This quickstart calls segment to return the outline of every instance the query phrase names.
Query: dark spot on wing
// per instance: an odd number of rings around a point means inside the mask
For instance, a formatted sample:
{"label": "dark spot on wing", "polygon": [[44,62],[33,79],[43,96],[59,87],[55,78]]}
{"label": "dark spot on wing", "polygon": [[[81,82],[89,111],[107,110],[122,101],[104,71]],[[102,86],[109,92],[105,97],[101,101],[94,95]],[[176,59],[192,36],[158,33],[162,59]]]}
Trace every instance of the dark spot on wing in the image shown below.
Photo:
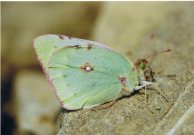
{"label": "dark spot on wing", "polygon": [[57,36],[61,39],[65,39],[65,36],[63,35],[59,35]]}
{"label": "dark spot on wing", "polygon": [[74,48],[79,49],[83,47],[80,45],[74,45],[72,46],[66,46],[66,48]]}
{"label": "dark spot on wing", "polygon": [[58,48],[57,46],[53,46],[55,49]]}
{"label": "dark spot on wing", "polygon": [[48,66],[49,69],[54,68],[52,66]]}
{"label": "dark spot on wing", "polygon": [[93,86],[96,86],[97,82],[95,82],[91,85]]}
{"label": "dark spot on wing", "polygon": [[82,47],[80,45],[76,45],[73,47],[77,47],[75,48],[79,49]]}
{"label": "dark spot on wing", "polygon": [[94,68],[91,64],[87,63],[84,64],[84,65],[80,67],[81,71],[83,71],[87,73],[88,73],[94,70]]}
{"label": "dark spot on wing", "polygon": [[61,39],[65,39],[66,37],[70,39],[72,39],[72,37],[70,37],[58,34],[58,37]]}
{"label": "dark spot on wing", "polygon": [[88,50],[92,49],[92,45],[90,44],[88,44],[87,48]]}

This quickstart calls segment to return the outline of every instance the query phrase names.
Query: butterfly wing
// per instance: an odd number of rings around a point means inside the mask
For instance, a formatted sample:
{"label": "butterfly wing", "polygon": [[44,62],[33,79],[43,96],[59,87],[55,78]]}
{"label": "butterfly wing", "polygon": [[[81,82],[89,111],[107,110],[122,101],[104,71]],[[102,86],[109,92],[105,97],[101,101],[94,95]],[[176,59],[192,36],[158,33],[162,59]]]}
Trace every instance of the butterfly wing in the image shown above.
{"label": "butterfly wing", "polygon": [[44,70],[46,70],[48,65],[49,58],[53,51],[57,49],[57,48],[61,48],[67,46],[83,45],[90,44],[95,44],[99,46],[107,48],[103,45],[92,41],[81,39],[76,38],[72,38],[62,35],[58,35],[48,34],[46,35],[40,36],[36,38],[33,42],[33,46],[36,52],[38,58]]}
{"label": "butterfly wing", "polygon": [[[100,44],[91,41],[73,38],[71,39],[63,38],[61,39],[55,35],[52,37],[57,38],[55,42],[50,43],[44,41],[44,44],[39,45],[35,39],[35,48],[45,48],[42,46],[47,46],[52,49],[48,51],[46,55],[43,52],[39,58],[42,62],[48,76],[49,80],[55,88],[57,95],[63,105],[63,107],[69,110],[74,110],[84,108],[90,108],[110,101],[114,100],[118,97],[119,93],[123,87],[119,78],[121,76],[131,77],[127,81],[127,85],[132,89],[138,82],[138,76],[136,72],[132,71],[132,65],[128,61],[128,60],[118,53]],[[40,52],[37,51],[38,57]],[[49,35],[49,41],[51,38]]]}

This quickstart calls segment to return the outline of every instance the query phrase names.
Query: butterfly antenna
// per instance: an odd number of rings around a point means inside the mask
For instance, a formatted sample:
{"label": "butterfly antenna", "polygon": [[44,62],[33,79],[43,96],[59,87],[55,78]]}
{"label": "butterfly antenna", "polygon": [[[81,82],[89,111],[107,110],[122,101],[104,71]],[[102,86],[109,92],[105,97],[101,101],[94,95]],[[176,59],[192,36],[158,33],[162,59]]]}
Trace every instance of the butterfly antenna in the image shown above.
{"label": "butterfly antenna", "polygon": [[146,57],[145,59],[147,59],[151,57],[153,57],[159,54],[167,52],[171,52],[172,50],[173,49],[169,49],[165,50],[158,52],[155,53]]}

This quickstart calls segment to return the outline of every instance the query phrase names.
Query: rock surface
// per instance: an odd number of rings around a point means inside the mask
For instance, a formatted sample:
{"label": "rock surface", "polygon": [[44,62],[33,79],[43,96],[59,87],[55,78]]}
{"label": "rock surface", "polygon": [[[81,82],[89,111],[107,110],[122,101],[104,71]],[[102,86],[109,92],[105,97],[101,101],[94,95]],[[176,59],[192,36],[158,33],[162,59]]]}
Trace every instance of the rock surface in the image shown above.
{"label": "rock surface", "polygon": [[28,134],[45,135],[52,135],[56,133],[56,126],[57,128],[56,120],[59,109],[59,103],[52,90],[42,73],[34,71],[26,70],[17,74],[15,80],[14,89],[15,87],[14,96],[14,102],[17,126],[17,134],[24,135]]}
{"label": "rock surface", "polygon": [[[56,128],[55,121],[52,121],[52,115],[58,116],[53,107],[48,113],[48,117],[46,112],[40,112],[44,107],[42,101],[45,101],[44,106],[50,108],[45,104],[49,104],[52,106],[51,102],[57,102],[56,99],[47,95],[50,91],[50,87],[46,81],[46,78],[39,73],[35,72],[41,69],[32,46],[33,39],[44,34],[64,34],[70,36],[85,38],[88,38],[91,34],[95,20],[98,14],[101,4],[100,2],[1,2],[1,27],[2,32],[1,41],[1,50],[2,54],[1,61],[2,68],[1,69],[1,90],[2,98],[1,102],[2,108],[2,134],[11,135],[18,129],[19,133],[16,134],[55,134]],[[19,105],[15,107],[16,102],[12,100],[14,96]],[[41,88],[44,93],[38,93]],[[20,95],[24,92],[28,95]],[[46,116],[39,120],[42,115]],[[14,124],[16,120],[18,124]],[[13,110],[14,107],[17,111]],[[32,82],[30,85],[30,79]]]}
{"label": "rock surface", "polygon": [[[147,90],[148,98],[148,106],[144,101],[144,94],[139,93],[135,94],[128,98],[121,99],[111,107],[107,109],[98,110],[86,109],[70,112],[63,109],[59,117],[60,121],[60,128],[57,135],[74,135],[72,134],[89,135],[91,134],[96,135],[137,135],[142,134],[146,135],[155,134],[165,134],[170,132],[181,118],[185,113],[194,103],[194,53],[194,23],[193,25],[194,17],[194,6],[192,2],[178,2],[174,3],[166,2],[140,2],[124,2],[120,3],[114,2],[106,2],[103,7],[94,32],[93,37],[94,40],[109,45],[120,52],[131,60],[135,61],[137,59],[156,51],[171,48],[173,52],[160,55],[152,59],[150,63],[151,66],[156,73],[156,81],[160,88],[168,97],[169,101],[167,101],[160,95],[155,90]],[[175,135],[183,134],[187,135],[194,134],[194,130],[193,126],[194,122],[189,119],[193,119],[193,115],[189,115],[184,121],[176,130]],[[153,34],[155,36],[150,44],[148,38],[148,37]]]}

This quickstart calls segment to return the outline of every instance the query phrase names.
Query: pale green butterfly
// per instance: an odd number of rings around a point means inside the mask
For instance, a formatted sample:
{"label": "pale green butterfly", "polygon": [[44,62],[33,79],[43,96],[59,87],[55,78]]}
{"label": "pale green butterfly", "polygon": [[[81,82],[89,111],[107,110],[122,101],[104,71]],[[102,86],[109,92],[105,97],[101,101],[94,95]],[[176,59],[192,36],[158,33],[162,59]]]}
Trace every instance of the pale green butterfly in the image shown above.
{"label": "pale green butterfly", "polygon": [[37,56],[43,69],[46,74],[48,80],[53,87],[55,92],[63,107],[68,110],[75,110],[85,108],[91,108],[117,99],[124,96],[128,96],[142,88],[153,83],[146,80],[142,69],[144,69],[146,63],[145,59],[141,59],[134,64],[129,60],[117,52],[110,48],[102,44],[87,40],[75,38],[71,38],[66,36],[60,35],[52,35],[50,34],[41,36],[35,39],[33,43]]}

